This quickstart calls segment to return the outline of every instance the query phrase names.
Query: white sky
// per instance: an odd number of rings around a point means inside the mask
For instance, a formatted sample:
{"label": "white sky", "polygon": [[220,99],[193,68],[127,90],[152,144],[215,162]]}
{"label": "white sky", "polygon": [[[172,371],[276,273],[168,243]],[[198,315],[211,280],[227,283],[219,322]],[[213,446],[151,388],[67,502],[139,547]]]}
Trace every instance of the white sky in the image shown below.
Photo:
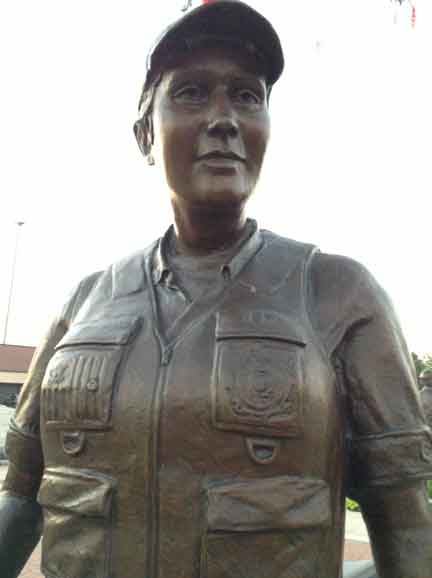
{"label": "white sky", "polygon": [[[432,351],[431,315],[432,121],[432,5],[429,0],[416,0],[417,22],[414,31],[410,26],[410,9],[406,2],[394,24],[391,0],[250,0],[250,4],[269,17],[282,37],[287,63],[284,78],[277,84],[271,97],[272,141],[261,182],[248,211],[261,225],[283,235],[318,244],[323,251],[346,254],[365,263],[391,295],[400,316],[410,348],[420,354]],[[13,0],[0,7],[1,98],[0,115],[0,264],[0,329],[3,336],[17,220],[26,221],[21,233],[7,343],[36,344],[53,313],[71,288],[84,276],[145,245],[161,235],[171,220],[167,197],[156,170],[146,166],[135,145],[132,130],[148,47],[163,26],[180,13],[183,0],[74,0]]]}

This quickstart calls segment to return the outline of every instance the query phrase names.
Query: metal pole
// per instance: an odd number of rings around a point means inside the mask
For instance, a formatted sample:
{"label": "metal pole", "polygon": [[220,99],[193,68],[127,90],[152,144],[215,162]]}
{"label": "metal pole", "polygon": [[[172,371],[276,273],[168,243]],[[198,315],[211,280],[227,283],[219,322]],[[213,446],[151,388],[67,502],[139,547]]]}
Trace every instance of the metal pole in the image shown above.
{"label": "metal pole", "polygon": [[5,326],[4,331],[3,344],[6,344],[7,333],[8,329],[9,316],[12,299],[14,283],[16,263],[17,259],[17,252],[21,228],[24,222],[20,221],[16,223],[17,228],[13,260],[11,276],[11,280],[9,292],[8,303],[6,315]]}

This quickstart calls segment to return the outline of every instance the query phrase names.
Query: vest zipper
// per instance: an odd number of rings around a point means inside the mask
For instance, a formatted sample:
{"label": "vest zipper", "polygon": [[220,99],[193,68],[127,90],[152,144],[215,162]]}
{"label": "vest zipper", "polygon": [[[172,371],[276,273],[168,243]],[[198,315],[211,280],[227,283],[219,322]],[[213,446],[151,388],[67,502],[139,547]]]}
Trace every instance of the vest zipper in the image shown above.
{"label": "vest zipper", "polygon": [[159,494],[158,463],[159,435],[162,400],[165,385],[168,366],[172,355],[172,347],[166,347],[160,342],[161,354],[161,358],[156,385],[151,404],[151,423],[149,445],[149,482],[148,505],[148,523],[147,540],[149,545],[148,552],[147,576],[150,578],[157,578],[158,574],[159,527]]}

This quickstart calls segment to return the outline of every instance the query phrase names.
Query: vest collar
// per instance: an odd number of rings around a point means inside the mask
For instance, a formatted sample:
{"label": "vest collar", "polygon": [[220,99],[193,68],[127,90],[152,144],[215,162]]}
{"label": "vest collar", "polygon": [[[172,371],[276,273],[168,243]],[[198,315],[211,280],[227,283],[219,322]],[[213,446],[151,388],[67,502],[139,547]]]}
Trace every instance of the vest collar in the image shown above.
{"label": "vest collar", "polygon": [[129,295],[145,289],[146,285],[145,270],[144,266],[145,260],[150,258],[157,245],[156,241],[142,251],[137,252],[123,259],[112,266],[112,298],[115,299]]}

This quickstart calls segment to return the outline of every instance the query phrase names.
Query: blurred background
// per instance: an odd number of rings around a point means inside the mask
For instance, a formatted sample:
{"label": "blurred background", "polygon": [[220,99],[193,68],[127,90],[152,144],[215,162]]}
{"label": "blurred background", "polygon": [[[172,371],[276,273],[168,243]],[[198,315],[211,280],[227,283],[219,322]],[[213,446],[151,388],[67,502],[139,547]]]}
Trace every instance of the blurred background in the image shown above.
{"label": "blurred background", "polygon": [[[13,0],[0,8],[0,38],[2,87],[0,114],[0,194],[0,325],[5,343],[33,345],[41,338],[51,316],[82,277],[154,241],[170,223],[169,199],[156,169],[147,166],[136,146],[132,132],[148,49],[162,28],[181,14],[185,0],[142,1],[78,0],[74,2]],[[371,0],[253,0],[249,3],[272,21],[281,36],[286,56],[286,71],[271,95],[272,139],[262,178],[248,211],[262,226],[286,236],[318,244],[323,251],[345,254],[363,262],[392,296],[411,350],[421,355],[432,351],[430,303],[431,297],[432,84],[430,78],[432,47],[432,4],[426,0],[407,1]]]}

